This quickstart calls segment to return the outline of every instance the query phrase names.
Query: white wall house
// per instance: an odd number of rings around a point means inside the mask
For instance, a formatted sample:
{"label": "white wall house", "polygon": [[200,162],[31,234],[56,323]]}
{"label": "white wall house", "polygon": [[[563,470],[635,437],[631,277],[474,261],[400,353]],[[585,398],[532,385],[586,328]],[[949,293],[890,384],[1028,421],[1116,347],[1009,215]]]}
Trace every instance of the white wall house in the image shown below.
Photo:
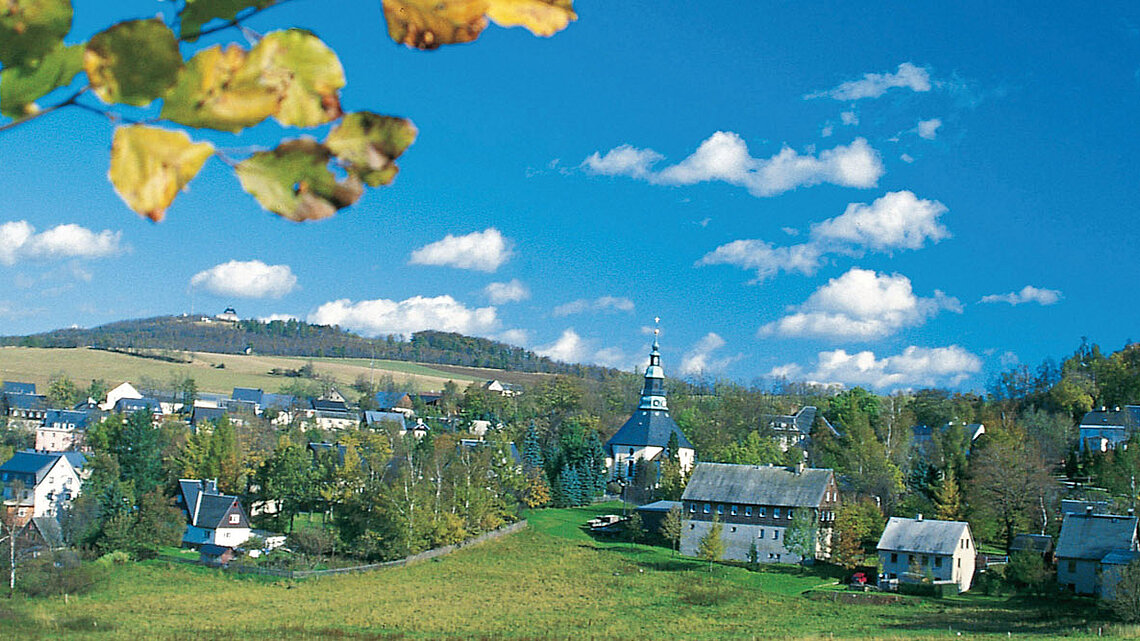
{"label": "white wall house", "polygon": [[108,393],[104,403],[100,404],[99,408],[105,411],[111,411],[121,399],[142,399],[143,395],[128,382],[124,382],[110,391]]}
{"label": "white wall house", "polygon": [[183,547],[197,547],[208,544],[232,548],[242,545],[251,536],[251,528],[248,518],[237,497],[218,493],[215,480],[180,479],[179,483],[181,492],[180,502],[188,521],[187,530],[183,538]]}
{"label": "white wall house", "polygon": [[34,517],[54,517],[80,493],[82,483],[79,472],[63,453],[47,453],[31,451],[20,451],[0,466],[0,481],[6,513],[21,524]]}
{"label": "white wall house", "polygon": [[974,573],[977,551],[968,523],[957,521],[926,520],[920,515],[915,519],[893,517],[889,520],[878,543],[878,550],[881,568],[879,584],[883,587],[894,587],[899,582],[917,582],[927,578],[936,581],[951,581],[957,584],[960,593],[969,590]]}

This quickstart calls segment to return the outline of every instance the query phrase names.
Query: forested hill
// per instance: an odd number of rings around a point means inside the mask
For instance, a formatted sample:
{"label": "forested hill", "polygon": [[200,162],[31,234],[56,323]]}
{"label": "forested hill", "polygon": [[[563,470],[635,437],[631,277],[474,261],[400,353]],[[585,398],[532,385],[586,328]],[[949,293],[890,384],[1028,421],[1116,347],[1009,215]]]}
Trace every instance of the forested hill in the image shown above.
{"label": "forested hill", "polygon": [[212,320],[206,323],[200,317],[164,316],[146,319],[121,321],[89,329],[63,329],[26,336],[0,337],[0,345],[55,348],[88,347],[111,349],[177,350],[222,353],[243,353],[248,347],[256,354],[290,356],[359,358],[371,358],[502,369],[516,371],[567,374],[594,379],[605,379],[614,375],[616,370],[588,365],[560,363],[521,348],[486,339],[436,331],[418,331],[408,340],[392,337],[368,339],[333,326],[314,325],[295,320],[264,322],[246,319],[235,323]]}

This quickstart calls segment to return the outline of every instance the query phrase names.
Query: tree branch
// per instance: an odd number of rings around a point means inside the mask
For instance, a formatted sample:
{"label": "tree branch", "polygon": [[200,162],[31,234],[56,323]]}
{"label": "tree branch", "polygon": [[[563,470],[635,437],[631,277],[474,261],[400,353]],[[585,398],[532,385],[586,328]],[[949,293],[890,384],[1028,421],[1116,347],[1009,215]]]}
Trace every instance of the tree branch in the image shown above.
{"label": "tree branch", "polygon": [[252,7],[244,13],[219,25],[212,27],[201,29],[194,33],[186,34],[182,34],[178,37],[180,42],[186,42],[191,39],[195,39],[231,28],[239,26],[245,21],[269,9],[286,4],[292,0],[278,0],[272,4],[262,7]]}
{"label": "tree branch", "polygon": [[13,129],[21,125],[51,113],[57,110],[65,107],[77,105],[77,99],[89,90],[90,85],[83,87],[61,102],[42,109],[37,112],[3,125],[0,125],[0,133]]}

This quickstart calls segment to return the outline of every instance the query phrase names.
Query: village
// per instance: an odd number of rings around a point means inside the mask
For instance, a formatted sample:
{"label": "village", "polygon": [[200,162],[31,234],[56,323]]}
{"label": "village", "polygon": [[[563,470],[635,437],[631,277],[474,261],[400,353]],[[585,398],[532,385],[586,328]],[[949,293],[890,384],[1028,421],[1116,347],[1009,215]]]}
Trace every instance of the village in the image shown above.
{"label": "village", "polygon": [[[295,573],[302,565],[274,562],[303,548],[318,555],[337,542],[314,542],[312,531],[294,528],[297,517],[335,523],[346,557],[342,569],[408,557],[501,530],[548,506],[621,505],[621,511],[577,524],[594,537],[660,542],[687,557],[746,565],[834,565],[844,570],[838,584],[856,592],[878,591],[937,597],[990,589],[1004,581],[1034,581],[1042,599],[1078,594],[1113,604],[1120,589],[1136,594],[1140,549],[1133,503],[1061,483],[1027,499],[1031,515],[1040,502],[1040,520],[1014,518],[1005,546],[981,545],[967,519],[939,518],[939,513],[966,513],[947,496],[952,467],[935,484],[928,512],[907,513],[904,501],[886,510],[886,495],[864,488],[849,472],[810,465],[821,458],[818,441],[849,442],[855,422],[831,421],[814,405],[801,406],[786,415],[764,414],[739,445],[770,453],[766,462],[731,453],[708,461],[673,417],[660,348],[655,338],[643,374],[639,398],[620,427],[603,443],[592,428],[568,423],[556,442],[542,444],[533,420],[511,441],[494,403],[514,402],[535,391],[493,380],[472,384],[466,394],[484,407],[482,414],[448,412],[449,394],[372,391],[355,404],[334,387],[312,399],[244,387],[224,393],[137,389],[127,381],[69,407],[54,407],[33,383],[4,381],[3,405],[8,431],[34,434],[34,446],[16,450],[0,466],[13,583],[24,565],[73,549],[85,555],[129,552],[136,559],[154,556],[160,545],[175,544],[203,564],[225,570]],[[1075,456],[1106,456],[1127,450],[1140,425],[1138,406],[1088,411],[1078,424]],[[995,432],[980,423],[911,426],[908,455],[923,458],[948,445],[951,430],[959,435],[967,458]],[[243,461],[223,441],[257,423],[273,442],[259,463]],[[173,532],[142,543],[112,532],[120,495],[134,527]],[[181,443],[152,453],[150,478],[138,472],[143,439],[179,429]],[[416,522],[409,512],[420,501],[438,512],[430,523]],[[487,505],[478,511],[439,501],[442,492]],[[479,476],[495,481],[482,494],[461,489]],[[871,514],[865,525],[853,526],[853,511]],[[215,475],[171,476],[181,470],[213,471]],[[322,489],[303,487],[301,475]]]}

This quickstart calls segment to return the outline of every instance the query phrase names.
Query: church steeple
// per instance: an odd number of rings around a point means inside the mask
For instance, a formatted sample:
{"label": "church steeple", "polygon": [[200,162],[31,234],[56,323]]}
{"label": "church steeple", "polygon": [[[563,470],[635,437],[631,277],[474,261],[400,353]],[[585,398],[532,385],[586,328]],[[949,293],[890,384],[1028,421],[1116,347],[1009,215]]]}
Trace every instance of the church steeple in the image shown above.
{"label": "church steeple", "polygon": [[[656,410],[664,412],[668,411],[664,387],[664,374],[660,362],[660,355],[658,338],[659,334],[659,327],[654,328],[654,341],[650,352],[649,363],[644,376],[645,380],[638,410]],[[660,318],[655,318],[655,322],[659,322]]]}

